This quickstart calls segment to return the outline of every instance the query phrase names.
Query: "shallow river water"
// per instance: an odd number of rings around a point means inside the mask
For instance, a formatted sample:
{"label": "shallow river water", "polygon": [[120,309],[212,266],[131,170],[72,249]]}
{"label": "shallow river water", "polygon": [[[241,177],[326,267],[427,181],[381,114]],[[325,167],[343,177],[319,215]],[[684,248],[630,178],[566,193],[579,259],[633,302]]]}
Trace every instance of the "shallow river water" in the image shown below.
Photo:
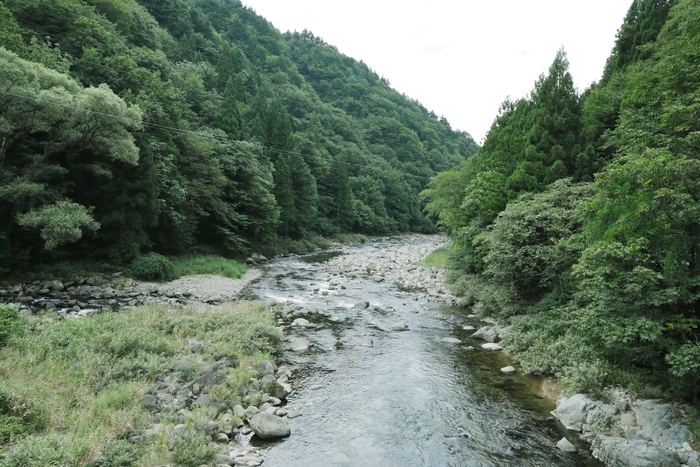
{"label": "shallow river water", "polygon": [[[300,309],[294,314],[318,325],[314,328],[288,327],[285,332],[288,343],[295,337],[303,337],[311,341],[311,348],[303,353],[284,352],[277,360],[299,369],[290,382],[295,391],[288,398],[287,409],[300,411],[303,415],[289,421],[293,435],[281,441],[265,442],[253,438],[250,443],[259,447],[267,467],[393,466],[600,466],[588,454],[585,445],[579,453],[563,453],[555,443],[564,436],[574,440],[549,414],[555,404],[536,394],[541,381],[534,376],[524,376],[518,366],[516,375],[506,376],[499,369],[513,363],[501,352],[486,351],[461,328],[465,325],[480,326],[480,320],[466,317],[471,311],[428,300],[428,296],[418,291],[402,291],[390,282],[375,282],[359,276],[332,275],[324,262],[333,255],[372,251],[380,252],[409,240],[396,238],[352,248],[275,260],[267,263],[264,277],[250,288],[251,297],[265,300],[292,301]],[[403,332],[391,331],[391,324],[405,321],[411,330]],[[447,344],[440,342],[443,337],[457,337],[463,344]],[[334,279],[344,285],[345,290],[327,290]],[[372,338],[373,348],[359,345],[363,338]],[[370,304],[368,308],[353,306],[366,299]]]}

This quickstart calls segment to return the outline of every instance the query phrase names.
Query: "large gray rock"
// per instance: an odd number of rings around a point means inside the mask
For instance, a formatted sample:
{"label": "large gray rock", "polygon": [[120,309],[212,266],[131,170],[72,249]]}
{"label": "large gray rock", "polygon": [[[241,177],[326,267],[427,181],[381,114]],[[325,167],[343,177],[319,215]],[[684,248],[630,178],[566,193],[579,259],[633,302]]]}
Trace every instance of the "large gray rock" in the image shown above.
{"label": "large gray rock", "polygon": [[565,437],[558,442],[557,443],[557,447],[563,451],[568,452],[576,452],[577,450],[573,444]]}
{"label": "large gray rock", "polygon": [[498,341],[499,339],[498,333],[496,329],[488,326],[480,327],[476,332],[472,334],[472,338],[486,340],[487,342],[494,343]]}
{"label": "large gray rock", "polygon": [[592,407],[595,404],[583,394],[577,394],[568,398],[564,398],[562,402],[558,408],[552,411],[552,415],[561,421],[567,429],[578,431],[581,431],[583,423],[586,417],[588,409]]}
{"label": "large gray rock", "polygon": [[273,397],[280,399],[286,399],[288,392],[277,380],[273,375],[266,375],[261,381],[261,390],[266,393]]}
{"label": "large gray rock", "polygon": [[285,420],[265,412],[261,412],[252,417],[250,421],[250,426],[257,436],[263,439],[269,439],[290,436],[291,431]]}
{"label": "large gray rock", "polygon": [[291,351],[297,352],[302,351],[304,351],[308,349],[310,344],[309,341],[303,338],[295,338],[292,342],[290,347]]}
{"label": "large gray rock", "polygon": [[679,448],[689,439],[690,435],[689,429],[679,421],[672,407],[664,404],[659,404],[652,400],[642,400],[634,403],[632,408],[636,415],[637,424],[641,427],[644,435],[654,441],[670,445]]}
{"label": "large gray rock", "polygon": [[680,457],[676,453],[658,445],[642,440],[626,440],[622,438],[599,435],[593,440],[592,447],[592,452],[593,456],[605,463],[607,467],[681,467]]}
{"label": "large gray rock", "polygon": [[258,365],[256,369],[262,376],[269,375],[274,375],[277,369],[276,365],[269,360],[262,360]]}

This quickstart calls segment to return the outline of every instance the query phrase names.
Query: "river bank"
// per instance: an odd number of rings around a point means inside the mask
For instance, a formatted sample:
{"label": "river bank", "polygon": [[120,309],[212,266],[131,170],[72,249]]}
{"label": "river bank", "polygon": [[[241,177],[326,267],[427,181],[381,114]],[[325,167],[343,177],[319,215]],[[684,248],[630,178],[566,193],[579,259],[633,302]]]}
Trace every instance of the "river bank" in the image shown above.
{"label": "river bank", "polygon": [[[235,319],[238,307],[230,300],[264,300],[266,313],[274,315],[284,351],[277,356],[277,366],[264,355],[227,360],[221,355],[222,341],[235,345],[230,336],[178,333],[168,365],[152,380],[133,389],[142,411],[146,407],[149,422],[128,437],[150,443],[162,436],[178,439],[193,433],[210,440],[220,465],[320,466],[335,465],[397,466],[403,465],[600,466],[587,452],[592,442],[595,455],[610,465],[694,465],[695,453],[680,437],[665,438],[676,426],[676,413],[686,409],[639,401],[624,393],[628,405],[606,404],[577,396],[558,400],[557,422],[550,413],[557,407],[539,391],[557,389],[551,380],[524,374],[518,364],[499,348],[498,339],[503,330],[491,321],[484,321],[458,307],[444,280],[445,271],[421,265],[425,257],[448,242],[445,237],[417,235],[376,240],[360,247],[341,247],[308,255],[280,258],[265,262],[238,281],[196,276],[168,284],[129,283],[121,278],[104,278],[105,283],[61,284],[65,290],[49,290],[48,300],[66,301],[64,295],[89,290],[94,300],[115,300],[127,310],[158,310],[167,321],[183,313],[215,319]],[[33,294],[30,286],[46,293],[47,283],[23,285],[15,296],[31,296],[31,301],[20,302],[25,314],[42,323],[67,321],[89,323],[129,313],[114,313],[69,311]],[[253,419],[271,416],[283,441],[264,441]],[[668,464],[658,464],[658,458],[672,452]],[[622,463],[640,452],[645,459]],[[128,304],[137,296],[147,307]],[[216,291],[222,301],[207,299]]]}

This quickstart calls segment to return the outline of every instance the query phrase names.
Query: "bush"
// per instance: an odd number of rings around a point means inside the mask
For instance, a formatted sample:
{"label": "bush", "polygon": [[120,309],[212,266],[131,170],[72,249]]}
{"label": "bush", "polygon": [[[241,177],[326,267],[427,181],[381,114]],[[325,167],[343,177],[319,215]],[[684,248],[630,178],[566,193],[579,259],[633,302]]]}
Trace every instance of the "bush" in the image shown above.
{"label": "bush", "polygon": [[151,253],[138,257],[132,263],[129,268],[129,274],[134,277],[140,280],[145,280],[168,281],[176,278],[175,268],[172,262],[164,256],[156,253]]}
{"label": "bush", "polygon": [[35,437],[31,437],[21,443],[13,449],[9,451],[5,458],[0,460],[0,467],[71,467],[76,465],[72,455],[75,451],[70,444],[66,437],[53,433],[45,436]]}
{"label": "bush", "polygon": [[94,463],[95,467],[135,467],[141,457],[142,449],[137,445],[122,440],[118,440],[113,443],[103,451],[103,459]]}
{"label": "bush", "polygon": [[3,347],[12,336],[19,332],[21,319],[18,308],[14,305],[0,304],[0,348]]}
{"label": "bush", "polygon": [[216,451],[215,447],[210,444],[204,437],[192,431],[184,431],[172,437],[169,443],[169,447],[171,452],[171,459],[176,465],[186,467],[196,467],[209,462],[212,458]]}

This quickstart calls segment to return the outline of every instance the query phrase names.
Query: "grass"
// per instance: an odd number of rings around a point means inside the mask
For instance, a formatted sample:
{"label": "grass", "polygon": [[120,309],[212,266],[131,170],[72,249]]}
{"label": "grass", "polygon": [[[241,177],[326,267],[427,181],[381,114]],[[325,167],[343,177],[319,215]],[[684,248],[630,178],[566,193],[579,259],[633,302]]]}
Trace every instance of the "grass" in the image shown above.
{"label": "grass", "polygon": [[230,278],[239,278],[246,272],[246,268],[235,260],[229,259],[214,255],[206,255],[204,256],[199,256],[183,258],[172,258],[175,270],[175,275],[179,277],[188,275],[205,274],[219,275]]}
{"label": "grass", "polygon": [[[189,308],[173,311],[164,306],[148,306],[118,313],[105,313],[81,320],[56,320],[48,317],[22,318],[23,332],[9,338],[0,352],[0,379],[3,383],[0,399],[0,455],[0,467],[21,467],[58,466],[63,467],[154,466],[172,463],[182,466],[190,449],[195,457],[207,458],[211,450],[207,443],[193,439],[198,427],[187,427],[186,433],[174,440],[157,434],[138,446],[122,441],[137,433],[143,433],[147,426],[148,416],[141,404],[144,387],[153,383],[156,374],[168,375],[173,371],[175,361],[185,356],[184,343],[187,338],[195,338],[211,349],[211,353],[199,355],[202,365],[223,357],[229,357],[235,365],[227,370],[227,381],[209,391],[220,400],[231,402],[240,384],[247,379],[254,364],[277,350],[282,338],[274,319],[262,303],[225,304],[211,309]],[[42,432],[42,437],[30,436],[34,432]],[[205,409],[191,409],[195,414]]]}
{"label": "grass", "polygon": [[431,253],[423,260],[422,265],[426,267],[433,267],[441,269],[446,269],[448,265],[449,255],[449,250],[444,247],[436,250]]}

